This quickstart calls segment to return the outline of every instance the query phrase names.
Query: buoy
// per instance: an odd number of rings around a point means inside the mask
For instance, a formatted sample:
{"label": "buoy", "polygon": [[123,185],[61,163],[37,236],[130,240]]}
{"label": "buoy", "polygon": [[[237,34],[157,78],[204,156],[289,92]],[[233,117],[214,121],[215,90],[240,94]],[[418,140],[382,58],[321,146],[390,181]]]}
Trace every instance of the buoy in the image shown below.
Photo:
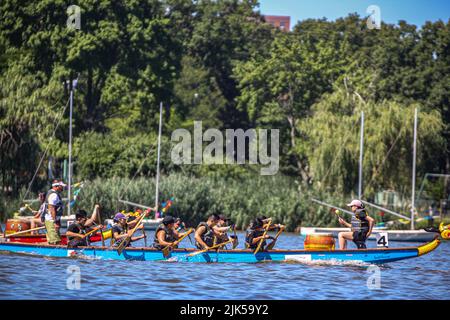
{"label": "buoy", "polygon": [[335,248],[335,240],[332,235],[332,234],[323,233],[321,234],[311,234],[306,236],[304,243],[304,249],[310,251],[327,251],[334,250]]}
{"label": "buoy", "polygon": [[30,229],[30,221],[28,221],[20,219],[8,219],[6,223],[5,230],[6,235],[11,234],[22,231],[25,231]]}

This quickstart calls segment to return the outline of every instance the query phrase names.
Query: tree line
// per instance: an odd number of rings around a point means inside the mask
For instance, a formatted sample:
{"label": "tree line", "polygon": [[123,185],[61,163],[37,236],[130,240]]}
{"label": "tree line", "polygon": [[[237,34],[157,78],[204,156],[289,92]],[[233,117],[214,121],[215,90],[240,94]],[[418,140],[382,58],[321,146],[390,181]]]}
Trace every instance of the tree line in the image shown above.
{"label": "tree line", "polygon": [[65,3],[57,0],[45,0],[38,2],[4,0],[0,5],[0,182],[4,197],[17,197],[32,179],[43,153],[47,152],[32,191],[48,186],[48,158],[53,157],[56,175],[62,175],[62,160],[68,158],[68,93],[61,82],[78,77],[79,81],[74,103],[74,172],[77,180],[115,177],[132,178],[137,172],[144,177],[153,177],[155,173],[159,102],[164,101],[162,172],[166,174],[177,172],[194,177],[217,176],[228,178],[257,172],[249,166],[176,166],[170,162],[170,133],[177,128],[193,129],[193,121],[202,120],[204,129],[251,128],[280,128],[280,175],[288,176],[299,184],[299,189],[330,194],[349,195],[356,193],[358,180],[359,122],[361,110],[366,114],[364,173],[366,198],[383,189],[393,189],[406,194],[410,193],[414,109],[419,107],[418,178],[429,172],[449,172],[450,21],[435,21],[416,26],[400,20],[396,25],[383,23],[381,29],[368,30],[365,17],[352,14],[334,21],[311,19],[299,21],[291,32],[283,32],[266,23],[256,0],[85,1],[81,5],[81,30],[67,29],[67,8]]}

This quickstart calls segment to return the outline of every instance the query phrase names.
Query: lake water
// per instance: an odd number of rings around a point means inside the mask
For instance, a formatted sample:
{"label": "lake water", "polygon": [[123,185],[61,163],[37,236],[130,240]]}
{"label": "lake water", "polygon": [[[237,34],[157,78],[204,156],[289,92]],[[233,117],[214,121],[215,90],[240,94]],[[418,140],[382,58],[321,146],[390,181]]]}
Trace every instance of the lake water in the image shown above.
{"label": "lake water", "polygon": [[[353,300],[376,299],[449,299],[450,277],[450,242],[444,242],[432,253],[421,257],[392,263],[380,268],[380,289],[369,285],[374,274],[367,266],[325,265],[308,265],[297,263],[213,264],[170,263],[125,261],[108,261],[56,258],[47,258],[4,253],[0,253],[0,299],[183,299],[192,300],[218,299],[222,300],[273,299],[340,299]],[[280,238],[276,248],[298,249],[303,247],[303,236],[285,233]],[[81,290],[71,290],[67,289],[68,270],[74,267],[79,267],[81,274]],[[389,242],[392,247],[418,245],[410,243]],[[239,233],[239,247],[243,247],[244,233]],[[183,242],[185,247],[192,247],[188,239]],[[147,232],[149,239],[153,239],[153,232]],[[376,242],[370,241],[367,246],[373,247]]]}

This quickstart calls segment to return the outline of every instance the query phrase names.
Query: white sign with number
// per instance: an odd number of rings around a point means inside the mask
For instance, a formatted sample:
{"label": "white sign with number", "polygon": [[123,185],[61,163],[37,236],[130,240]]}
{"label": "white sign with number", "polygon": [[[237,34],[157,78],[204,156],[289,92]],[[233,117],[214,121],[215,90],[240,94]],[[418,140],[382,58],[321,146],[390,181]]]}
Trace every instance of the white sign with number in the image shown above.
{"label": "white sign with number", "polygon": [[377,246],[380,247],[389,247],[388,238],[388,233],[384,232],[381,232],[376,234],[376,238]]}

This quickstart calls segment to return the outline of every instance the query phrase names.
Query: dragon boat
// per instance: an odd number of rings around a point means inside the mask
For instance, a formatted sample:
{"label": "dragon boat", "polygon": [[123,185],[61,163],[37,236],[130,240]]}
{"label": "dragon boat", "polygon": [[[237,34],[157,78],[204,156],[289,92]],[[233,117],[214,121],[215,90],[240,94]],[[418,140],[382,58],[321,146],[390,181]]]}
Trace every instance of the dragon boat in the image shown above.
{"label": "dragon boat", "polygon": [[332,262],[343,263],[347,262],[369,264],[382,264],[419,257],[435,250],[440,245],[438,236],[432,241],[417,247],[359,249],[337,250],[285,250],[281,249],[265,251],[254,254],[252,250],[243,249],[211,251],[199,253],[196,249],[173,249],[168,256],[164,256],[163,251],[152,248],[127,247],[119,255],[117,248],[111,247],[93,246],[70,249],[62,245],[54,245],[11,242],[0,243],[0,252],[16,253],[58,258],[71,257],[106,260],[162,261],[220,263],[239,263],[276,262],[317,262],[321,263]]}

